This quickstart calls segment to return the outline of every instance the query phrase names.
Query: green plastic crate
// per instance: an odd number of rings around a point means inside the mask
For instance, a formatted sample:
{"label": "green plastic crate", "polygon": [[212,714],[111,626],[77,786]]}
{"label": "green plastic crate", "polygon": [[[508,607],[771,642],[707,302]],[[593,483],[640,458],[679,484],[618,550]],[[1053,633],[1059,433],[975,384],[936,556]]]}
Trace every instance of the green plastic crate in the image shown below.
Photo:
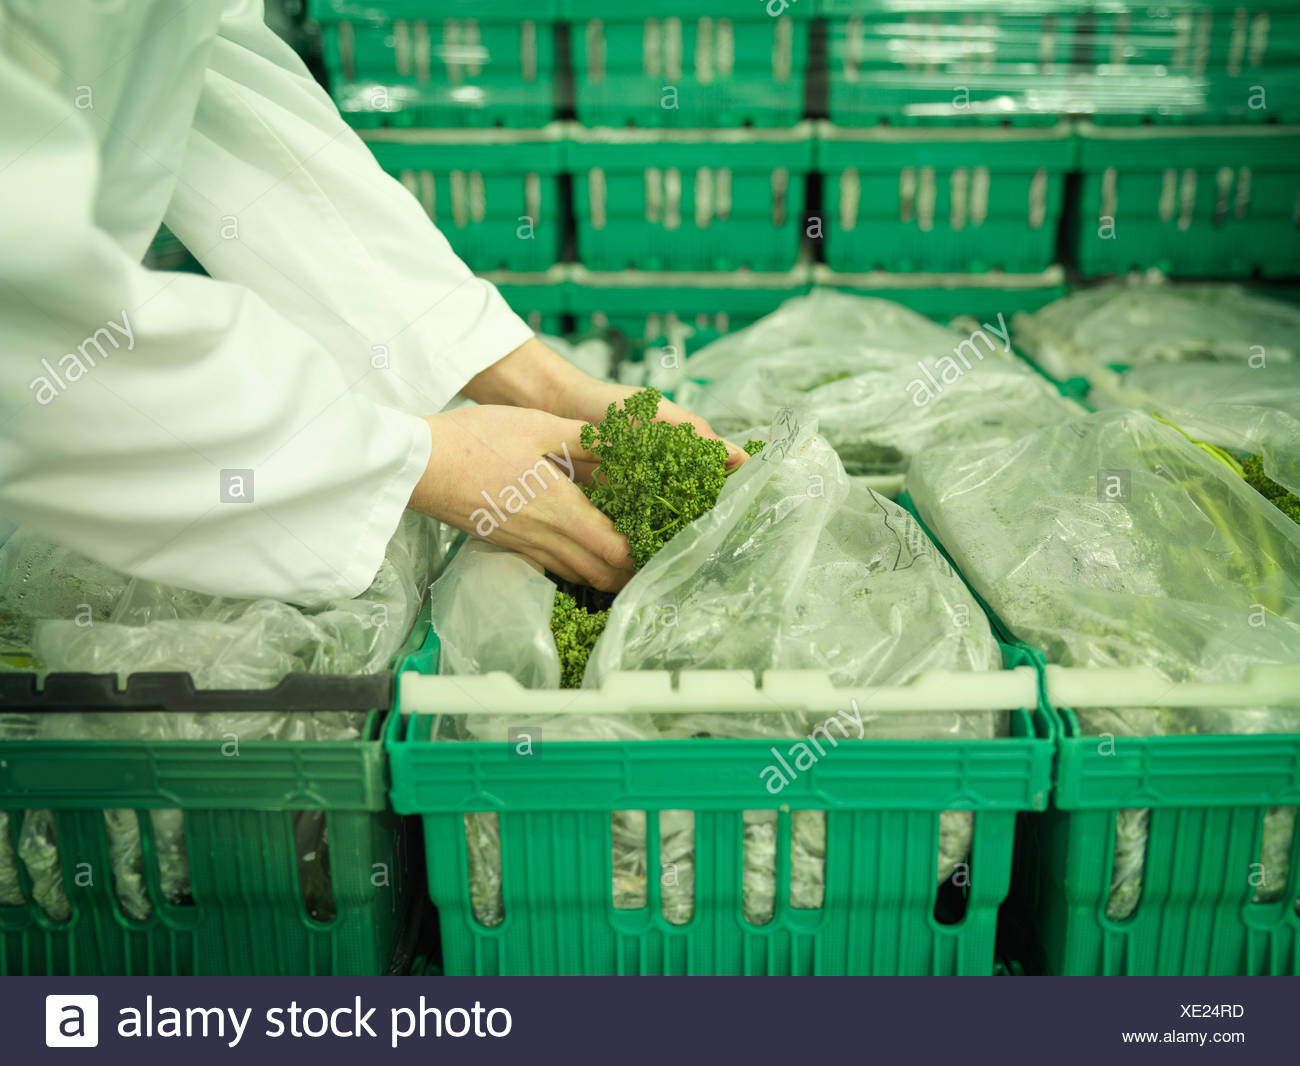
{"label": "green plastic crate", "polygon": [[1073,137],[1067,123],[1048,129],[844,129],[820,122],[817,132],[816,161],[824,175],[823,218],[826,263],[835,271],[980,272],[995,268],[1016,274],[1043,271],[1055,261],[1057,228],[1062,211],[1065,178],[1074,157]]}
{"label": "green plastic crate", "polygon": [[[900,689],[837,690],[818,672],[766,673],[761,695],[745,672],[683,672],[675,689],[667,672],[620,675],[599,692],[526,692],[506,676],[423,678],[414,671],[436,669],[436,649],[399,676],[399,707],[388,732],[395,810],[423,816],[431,897],[439,911],[445,972],[454,974],[991,974],[998,907],[1008,889],[1015,812],[1045,806],[1052,748],[1050,720],[1035,707],[1038,679],[1017,649],[1004,648],[1012,673],[934,677]],[[537,757],[511,758],[505,744],[429,742],[435,714],[513,709],[524,715],[585,702],[591,710],[744,707],[845,707],[851,694],[887,706],[994,708],[1022,702],[1030,708],[1012,712],[1012,737],[982,741],[841,741],[836,751],[773,797],[761,784],[761,771],[774,758],[768,741],[542,742]],[[658,877],[647,878],[646,904],[639,910],[614,909],[611,889],[611,813],[644,809],[652,827],[660,810],[695,811],[694,913],[684,925],[666,919]],[[742,915],[743,811],[777,809],[776,909],[769,923],[752,925]],[[966,913],[951,925],[937,919],[934,869],[940,811],[975,810]],[[504,921],[490,928],[476,921],[470,901],[465,816],[473,811],[497,813],[501,839]],[[814,911],[789,906],[791,811],[828,810],[824,904]],[[659,869],[657,831],[647,833],[647,866]]]}
{"label": "green plastic crate", "polygon": [[644,346],[672,345],[682,360],[713,340],[750,324],[777,309],[783,301],[809,291],[809,270],[803,266],[780,274],[722,273],[683,273],[671,274],[631,271],[604,274],[572,268],[571,305],[579,332],[612,327]]}
{"label": "green plastic crate", "polygon": [[316,0],[311,11],[320,27],[322,60],[329,75],[332,92],[346,120],[359,127],[394,126],[541,126],[556,116],[555,31],[557,3],[530,4],[525,11],[505,0],[390,0],[384,4],[358,0]]}
{"label": "green plastic crate", "polygon": [[[53,809],[65,890],[73,913],[66,923],[52,920],[32,899],[26,867],[18,867],[27,905],[0,907],[0,975],[98,975],[381,974],[400,963],[401,946],[410,921],[411,877],[401,821],[387,808],[384,752],[378,738],[381,713],[371,713],[364,740],[341,742],[256,741],[240,744],[238,758],[222,756],[221,741],[0,741],[0,808],[8,812],[14,850],[24,810]],[[137,811],[152,916],[140,921],[124,914],[113,887],[104,813],[107,808]],[[325,922],[309,914],[300,884],[293,812],[324,810],[335,917]],[[161,894],[149,810],[182,809],[193,903],[173,906]]]}
{"label": "green plastic crate", "polygon": [[840,274],[818,263],[813,270],[814,285],[864,296],[896,301],[912,310],[941,322],[947,322],[961,314],[991,320],[1001,312],[1008,322],[1015,312],[1036,310],[1066,295],[1065,272],[1059,264],[1037,274],[967,273],[944,275],[877,272]]}
{"label": "green plastic crate", "polygon": [[[120,690],[113,675],[47,674],[38,693],[31,674],[0,674],[0,705],[19,714],[46,711],[163,714],[173,711],[259,711],[368,710],[361,738],[353,741],[241,741],[234,756],[223,750],[223,740],[126,740],[0,739],[0,811],[5,811],[14,855],[25,810],[52,810],[70,919],[56,922],[35,902],[28,870],[18,863],[23,906],[0,905],[0,975],[375,975],[406,970],[424,907],[418,869],[412,869],[408,827],[388,806],[388,772],[381,734],[392,691],[391,675],[336,677],[291,675],[269,690],[196,691],[187,674],[134,674]],[[134,811],[140,829],[143,875],[153,914],[142,920],[124,913],[114,885],[105,818],[105,810]],[[150,811],[182,810],[191,889],[190,901],[174,905],[163,896]],[[310,914],[300,875],[295,812],[324,812],[330,891],[315,896],[316,914]],[[430,633],[427,603],[395,662],[418,650]]]}
{"label": "green plastic crate", "polygon": [[1291,1],[1246,5],[1237,0],[1213,0],[1155,5],[1101,5],[1085,0],[1051,0],[954,4],[949,0],[913,0],[905,5],[882,0],[820,0],[819,10],[828,20],[828,94],[831,119],[842,125],[903,124],[1043,124],[1067,114],[1085,114],[1106,122],[1290,121],[1300,103],[1300,6]]}
{"label": "green plastic crate", "polygon": [[1084,125],[1079,129],[1079,165],[1082,172],[1078,214],[1073,223],[1079,271],[1086,277],[1156,267],[1173,276],[1200,277],[1290,276],[1300,273],[1300,230],[1294,222],[1300,187],[1300,127],[1191,128],[1173,127],[1132,129]]}
{"label": "green plastic crate", "polygon": [[584,267],[594,271],[644,270],[723,271],[745,267],[757,271],[785,271],[794,267],[799,253],[805,210],[805,178],[813,166],[811,128],[808,124],[788,130],[647,130],[575,129],[567,146],[567,165],[573,175],[578,258]]}
{"label": "green plastic crate", "polygon": [[458,254],[473,270],[546,271],[560,259],[565,233],[560,184],[563,143],[562,128],[558,124],[539,130],[375,129],[361,133],[380,164],[413,194]]}
{"label": "green plastic crate", "polygon": [[713,127],[794,125],[803,116],[812,1],[794,2],[780,18],[770,17],[760,0],[714,0],[704,5],[688,0],[657,0],[648,11],[622,10],[601,0],[563,0],[563,11],[570,24],[570,53],[574,76],[574,104],[578,120],[589,126]]}
{"label": "green plastic crate", "polygon": [[[1032,919],[1045,972],[1058,974],[1201,975],[1300,975],[1300,832],[1291,841],[1289,878],[1280,900],[1256,903],[1252,864],[1259,863],[1263,817],[1269,807],[1300,805],[1300,735],[1196,736],[1115,739],[1108,752],[1099,738],[1081,735],[1073,706],[1135,705],[1145,691],[1150,702],[1162,706],[1266,706],[1300,702],[1300,666],[1259,668],[1248,683],[1197,686],[1176,694],[1166,680],[1150,671],[1046,670],[1046,690],[1062,721],[1052,807],[1031,829],[1027,856],[1033,865]],[[1151,810],[1142,895],[1133,914],[1121,921],[1107,919],[1117,815],[1122,808]]]}
{"label": "green plastic crate", "polygon": [[[1252,863],[1259,861],[1264,815],[1270,807],[1300,806],[1300,734],[1100,738],[1081,734],[1074,707],[1262,707],[1300,704],[1300,666],[1256,666],[1245,683],[1172,683],[1152,668],[1104,669],[1049,666],[1043,652],[1019,642],[1015,645],[1041,667],[1043,699],[1055,724],[1056,754],[1050,810],[1023,815],[1018,826],[1015,871],[1004,931],[1008,947],[1040,973],[1059,975],[1300,975],[1300,831],[1291,839],[1288,879],[1278,901],[1255,902]],[[1111,892],[1117,816],[1122,809],[1151,811],[1141,896],[1132,915],[1115,921],[1105,914]],[[1016,640],[976,592],[1001,641]],[[934,539],[906,493],[898,500]]]}

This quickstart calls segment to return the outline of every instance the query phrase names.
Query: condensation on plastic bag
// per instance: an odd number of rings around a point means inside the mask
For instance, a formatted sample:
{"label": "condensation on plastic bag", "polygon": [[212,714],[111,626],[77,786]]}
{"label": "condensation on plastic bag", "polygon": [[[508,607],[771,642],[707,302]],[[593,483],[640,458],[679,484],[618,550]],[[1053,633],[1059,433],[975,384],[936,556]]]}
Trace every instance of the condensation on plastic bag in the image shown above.
{"label": "condensation on plastic bag", "polygon": [[896,303],[824,290],[790,300],[752,326],[707,345],[685,362],[686,382],[676,397],[724,435],[738,436],[739,430],[768,422],[776,410],[789,406],[806,420],[814,417],[852,475],[903,474],[913,456],[933,443],[967,440],[1010,439],[1078,412],[1047,381],[1009,353],[1005,318],[966,335],[942,327]]}
{"label": "condensation on plastic bag", "polygon": [[[1251,664],[1300,660],[1300,530],[1221,463],[1190,443],[1181,433],[1138,411],[1109,411],[1089,416],[1001,447],[934,449],[916,463],[909,485],[916,505],[973,585],[1017,636],[1043,649],[1051,662],[1069,666],[1154,666],[1172,681],[1241,681]],[[1293,732],[1300,728],[1300,713],[1293,710],[1128,708],[1080,711],[1084,733],[1145,736],[1191,733]],[[1150,814],[1142,809],[1118,814],[1114,882],[1107,914],[1127,918],[1138,902]],[[1273,813],[1265,830],[1266,842],[1276,839],[1278,819]],[[1250,625],[1261,605],[1268,612],[1266,626]]]}

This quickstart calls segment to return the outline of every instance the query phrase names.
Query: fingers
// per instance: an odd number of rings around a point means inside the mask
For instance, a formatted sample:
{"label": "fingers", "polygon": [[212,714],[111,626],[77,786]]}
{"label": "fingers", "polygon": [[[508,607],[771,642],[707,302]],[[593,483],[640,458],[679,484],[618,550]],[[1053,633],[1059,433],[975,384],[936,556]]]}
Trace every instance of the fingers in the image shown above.
{"label": "fingers", "polygon": [[547,429],[544,439],[539,442],[542,453],[567,472],[572,469],[573,463],[580,461],[591,463],[598,461],[597,456],[581,446],[580,437],[581,429],[586,423],[580,420],[554,417],[552,420],[554,424]]}

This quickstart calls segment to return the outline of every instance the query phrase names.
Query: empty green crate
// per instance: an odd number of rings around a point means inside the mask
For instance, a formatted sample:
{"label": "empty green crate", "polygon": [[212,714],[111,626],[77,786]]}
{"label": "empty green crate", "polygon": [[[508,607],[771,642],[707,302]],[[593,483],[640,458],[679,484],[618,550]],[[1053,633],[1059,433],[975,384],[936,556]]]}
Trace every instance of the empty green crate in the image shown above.
{"label": "empty green crate", "polygon": [[579,332],[610,327],[620,330],[631,340],[647,346],[671,345],[682,360],[719,337],[744,327],[775,310],[786,300],[809,290],[808,270],[804,267],[780,274],[708,273],[655,274],[632,271],[604,274],[573,268],[570,302]]}
{"label": "empty green crate", "polygon": [[[1257,902],[1264,817],[1268,808],[1300,806],[1300,735],[1190,736],[1109,739],[1082,735],[1071,704],[1105,705],[1108,691],[1131,698],[1134,686],[1156,687],[1163,705],[1171,703],[1168,681],[1144,671],[1086,671],[1047,667],[1046,690],[1062,721],[1052,809],[1031,821],[1025,841],[1026,885],[1031,886],[1031,922],[1042,969],[1051,974],[1198,975],[1300,975],[1300,832],[1289,841],[1290,873],[1279,899]],[[1132,914],[1120,921],[1108,918],[1117,817],[1122,810],[1151,811],[1141,895]],[[1275,705],[1300,693],[1300,666],[1257,668],[1256,685],[1272,672],[1271,698],[1260,696],[1257,706]],[[1196,705],[1214,706],[1214,695],[1202,693]],[[1225,693],[1247,685],[1219,685]]]}
{"label": "empty green crate", "polygon": [[1017,273],[1043,271],[1055,261],[1057,231],[1062,209],[1065,178],[1075,152],[1068,125],[1044,129],[847,129],[819,123],[816,163],[824,174],[823,219],[826,263],[836,271],[956,272],[996,269]]}
{"label": "empty green crate", "polygon": [[1078,266],[1084,277],[1156,267],[1173,276],[1200,277],[1288,276],[1300,273],[1300,228],[1296,224],[1297,204],[1300,200],[1300,127],[1191,128],[1173,127],[1131,129],[1083,125],[1079,137],[1081,180],[1078,215],[1073,224]]}
{"label": "empty green crate", "polygon": [[[825,674],[794,672],[765,675],[761,695],[748,672],[683,672],[675,687],[667,672],[620,675],[599,692],[528,692],[504,676],[442,678],[399,674],[399,709],[388,730],[395,810],[423,818],[431,896],[438,909],[446,974],[992,974],[997,909],[1008,891],[1015,812],[1045,806],[1052,748],[1050,720],[1035,707],[1038,678],[1017,649],[1006,648],[1007,665],[1023,667],[1015,672],[938,677],[896,690],[834,689]],[[719,705],[818,709],[847,706],[850,696],[898,705],[993,708],[1023,701],[1028,707],[1011,714],[1011,737],[965,741],[846,741],[774,796],[763,785],[762,771],[775,757],[768,740],[687,740],[589,743],[541,741],[534,755],[515,757],[509,744],[431,742],[436,713],[517,711],[522,716],[586,701],[592,712],[609,713],[611,705],[655,711]],[[645,904],[634,911],[613,906],[611,816],[642,809],[653,828],[661,811],[694,811],[693,913],[683,925],[667,920],[659,877],[647,877]],[[742,907],[743,811],[777,810],[774,915],[761,926],[744,919]],[[495,813],[500,833],[504,920],[492,927],[478,923],[470,901],[466,814]],[[935,867],[941,811],[975,811],[964,916],[939,918]],[[790,903],[791,819],[801,810],[826,810],[825,899],[818,909],[800,909]],[[658,831],[647,832],[646,867],[660,870]],[[435,669],[436,654],[427,654],[421,668]]]}
{"label": "empty green crate", "polygon": [[812,166],[811,128],[806,125],[789,130],[575,130],[567,147],[567,164],[573,175],[578,259],[587,270],[649,270],[717,271],[744,268],[759,271],[791,270],[798,258],[806,203],[805,179]]}
{"label": "empty green crate", "polygon": [[525,12],[504,0],[396,0],[382,4],[351,0],[317,0],[311,10],[320,26],[323,62],[329,75],[331,91],[345,118],[358,127],[395,126],[541,126],[556,116],[555,39],[556,4],[532,4]]}
{"label": "empty green crate", "polygon": [[574,76],[574,106],[579,121],[591,126],[709,127],[794,125],[803,115],[812,0],[792,4],[781,17],[770,17],[760,0],[719,0],[703,5],[685,0],[659,0],[644,12],[621,10],[599,0],[563,0],[563,11],[570,24],[570,52]]}
{"label": "empty green crate", "polygon": [[560,186],[563,144],[558,125],[539,130],[493,130],[379,129],[362,132],[379,163],[414,195],[460,257],[474,270],[543,271],[559,260],[565,233]]}
{"label": "empty green crate", "polygon": [[[95,975],[380,974],[399,964],[411,917],[411,876],[401,820],[387,808],[385,758],[378,738],[382,713],[371,712],[363,740],[334,742],[251,741],[239,744],[237,757],[223,755],[223,741],[28,740],[0,742],[0,806],[9,816],[10,841],[16,851],[24,810],[53,810],[63,880],[72,915],[66,922],[52,919],[34,902],[26,867],[18,865],[26,904],[0,907],[0,975]],[[151,915],[142,920],[125,914],[114,888],[104,811],[128,810],[138,818]],[[323,921],[309,913],[300,881],[294,812],[324,811],[334,917]],[[161,808],[182,810],[193,902],[177,906],[165,900],[160,885],[150,812]]]}

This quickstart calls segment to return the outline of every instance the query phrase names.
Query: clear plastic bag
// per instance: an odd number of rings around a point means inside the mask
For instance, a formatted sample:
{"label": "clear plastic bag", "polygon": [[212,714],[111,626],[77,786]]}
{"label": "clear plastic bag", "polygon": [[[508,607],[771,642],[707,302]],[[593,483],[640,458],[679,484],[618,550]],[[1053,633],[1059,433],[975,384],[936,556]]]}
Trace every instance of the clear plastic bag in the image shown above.
{"label": "clear plastic bag", "polygon": [[[1005,447],[933,449],[915,464],[910,483],[913,501],[974,587],[1017,636],[1043,649],[1051,662],[1071,666],[1154,666],[1172,681],[1240,681],[1251,664],[1300,662],[1300,530],[1229,469],[1174,429],[1139,411],[1106,411],[1043,431]],[[1153,707],[1081,711],[1081,725],[1085,733],[1146,736],[1186,733],[1294,732],[1300,729],[1300,713],[1292,709],[1178,709]],[[1110,917],[1125,918],[1137,903],[1150,813],[1132,809],[1119,814]]]}
{"label": "clear plastic bag", "polygon": [[1262,297],[1230,284],[1171,284],[1158,274],[1149,274],[1077,291],[1034,312],[1016,314],[1012,320],[1016,343],[1057,376],[1085,375],[1088,367],[1128,368],[1155,364],[1211,362],[1246,366],[1254,350],[1264,351],[1269,365],[1300,364],[1300,309]]}
{"label": "clear plastic bag", "polygon": [[878,476],[904,473],[912,457],[933,443],[1009,439],[1077,413],[1051,384],[1010,353],[1008,328],[1003,317],[968,334],[947,329],[893,302],[816,289],[808,296],[794,298],[752,326],[707,345],[687,360],[678,400],[703,417],[724,437],[754,425],[766,424],[776,410],[789,406],[804,420],[816,418],[821,434],[835,447],[850,475]]}
{"label": "clear plastic bag", "polygon": [[431,624],[440,641],[439,672],[456,675],[475,675],[503,670],[528,688],[558,688],[560,681],[560,661],[549,625],[557,588],[536,563],[519,554],[471,538],[463,543],[431,588]]}

